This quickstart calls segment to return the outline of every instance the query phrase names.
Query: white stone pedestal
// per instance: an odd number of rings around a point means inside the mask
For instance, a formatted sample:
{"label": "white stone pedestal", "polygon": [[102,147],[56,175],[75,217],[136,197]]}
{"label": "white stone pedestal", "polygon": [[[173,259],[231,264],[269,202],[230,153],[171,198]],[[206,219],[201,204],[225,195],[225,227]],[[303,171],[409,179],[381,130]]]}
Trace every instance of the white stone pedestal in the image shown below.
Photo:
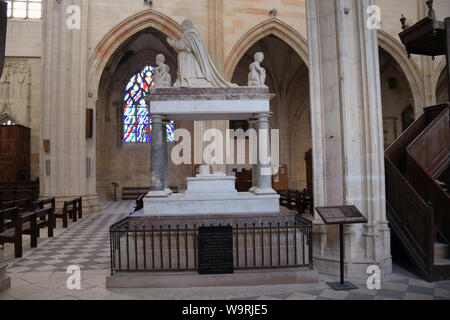
{"label": "white stone pedestal", "polygon": [[242,193],[238,193],[235,188],[235,177],[227,176],[221,172],[215,174],[200,174],[196,177],[191,178],[187,178],[187,190],[185,194],[174,194],[163,197],[160,195],[156,197],[150,193],[144,200],[144,215],[162,216],[165,215],[223,215],[250,214],[279,213],[279,194],[270,194],[258,195],[248,192]]}

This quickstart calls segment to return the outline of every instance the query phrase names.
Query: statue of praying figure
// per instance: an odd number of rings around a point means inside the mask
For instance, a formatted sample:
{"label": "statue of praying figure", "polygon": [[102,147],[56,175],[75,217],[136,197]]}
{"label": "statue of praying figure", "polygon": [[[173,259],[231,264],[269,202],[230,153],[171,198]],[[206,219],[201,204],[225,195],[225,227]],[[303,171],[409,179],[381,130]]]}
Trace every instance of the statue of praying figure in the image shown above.
{"label": "statue of praying figure", "polygon": [[254,62],[249,66],[250,72],[248,78],[248,86],[265,87],[266,87],[265,83],[266,75],[266,70],[260,65],[264,59],[264,54],[261,52],[257,52],[254,56]]}
{"label": "statue of praying figure", "polygon": [[182,24],[183,35],[180,41],[177,42],[170,38],[166,40],[172,48],[178,53],[178,74],[174,87],[233,87],[238,86],[224,80],[217,70],[211,59],[198,31],[194,28],[193,23],[189,20],[184,20]]}
{"label": "statue of praying figure", "polygon": [[154,69],[153,79],[155,88],[166,88],[171,87],[172,84],[170,72],[170,67],[166,64],[165,63],[165,56],[162,54],[158,54],[156,57],[156,66]]}

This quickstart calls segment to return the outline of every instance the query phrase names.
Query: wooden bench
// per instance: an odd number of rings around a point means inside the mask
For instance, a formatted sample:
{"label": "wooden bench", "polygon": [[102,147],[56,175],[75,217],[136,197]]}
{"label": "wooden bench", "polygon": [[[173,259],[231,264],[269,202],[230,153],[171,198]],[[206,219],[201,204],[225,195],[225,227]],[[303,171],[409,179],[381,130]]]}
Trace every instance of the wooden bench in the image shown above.
{"label": "wooden bench", "polygon": [[313,213],[314,201],[312,192],[308,191],[309,190],[304,189],[301,196],[301,212],[298,213]]}
{"label": "wooden bench", "polygon": [[82,199],[81,197],[69,201],[65,201],[63,207],[62,211],[53,214],[53,221],[54,219],[53,225],[56,229],[56,220],[57,218],[61,218],[63,222],[63,228],[67,228],[68,226],[68,219],[71,218],[75,223],[77,220],[82,218]]}
{"label": "wooden bench", "polygon": [[280,195],[280,199],[279,202],[280,206],[287,206],[288,200],[287,196],[288,192],[287,190],[279,190],[276,192]]}
{"label": "wooden bench", "polygon": [[303,191],[293,190],[282,190],[277,192],[280,196],[280,205],[286,207],[290,210],[295,209],[300,214],[313,213],[313,209],[314,203],[313,198],[313,194],[305,189]]}
{"label": "wooden bench", "polygon": [[[14,243],[15,257],[18,258],[22,257],[23,252],[22,243],[22,236],[27,230],[31,237],[31,247],[36,249],[37,245],[37,223],[36,218],[37,216],[35,212],[31,212],[21,213],[19,208],[15,207],[16,208],[12,208],[4,210],[0,210],[0,244],[9,243]],[[12,227],[8,229],[4,229],[4,220],[12,220]]]}
{"label": "wooden bench", "polygon": [[48,236],[49,238],[53,237],[54,225],[55,202],[55,198],[51,198],[49,199],[45,199],[33,202],[32,206],[34,210],[35,209],[41,209],[37,211],[39,213],[37,217],[39,220],[37,221],[38,227],[38,238],[40,235],[40,229],[44,227],[48,227]]}
{"label": "wooden bench", "polygon": [[0,210],[10,209],[11,208],[18,207],[21,212],[31,211],[32,209],[32,203],[31,198],[25,198],[23,199],[13,200],[0,203]]}
{"label": "wooden bench", "polygon": [[122,200],[129,200],[138,198],[141,194],[146,194],[150,192],[150,187],[123,187],[122,190]]}
{"label": "wooden bench", "polygon": [[0,203],[2,202],[6,202],[21,199],[28,198],[33,199],[33,194],[32,190],[28,189],[17,189],[13,188],[9,189],[0,188]]}
{"label": "wooden bench", "polygon": [[[48,222],[53,220],[53,214],[55,210],[55,198],[51,199],[43,200],[32,202],[31,203],[31,199],[24,199],[11,201],[0,203],[0,210],[3,210],[12,208],[17,207],[21,213],[29,212],[33,211],[35,212],[39,211],[38,221],[37,222],[38,228],[37,232],[39,238],[40,234],[40,228],[47,226],[48,228],[48,236],[53,238],[53,224],[49,224]],[[5,228],[13,228],[13,222],[9,221],[8,223],[3,222]],[[37,210],[40,209],[46,209],[45,206],[51,210]]]}
{"label": "wooden bench", "polygon": [[301,209],[301,192],[297,190],[289,190],[287,196],[288,203],[287,204],[288,209],[291,210],[295,209],[296,210],[300,213]]}
{"label": "wooden bench", "polygon": [[[141,187],[124,187],[120,188],[116,183],[113,183],[114,189],[114,193],[113,198],[115,202],[118,198],[116,192],[120,192],[121,189],[121,199],[124,200],[132,200],[137,199],[140,195],[149,193],[151,189],[152,188],[147,186]],[[178,187],[176,186],[169,186],[169,189],[174,193],[178,193]]]}

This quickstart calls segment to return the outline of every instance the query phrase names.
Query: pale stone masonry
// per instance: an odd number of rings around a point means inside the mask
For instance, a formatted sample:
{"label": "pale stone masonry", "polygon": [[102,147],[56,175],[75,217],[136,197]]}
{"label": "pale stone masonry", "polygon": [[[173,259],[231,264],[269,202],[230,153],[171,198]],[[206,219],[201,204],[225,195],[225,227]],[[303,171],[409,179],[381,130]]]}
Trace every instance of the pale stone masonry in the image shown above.
{"label": "pale stone masonry", "polygon": [[[62,1],[43,1],[43,20],[9,19],[5,62],[12,64],[14,79],[20,79],[21,65],[29,72],[29,86],[25,95],[13,95],[11,112],[17,123],[31,127],[31,176],[41,178],[41,195],[57,197],[59,207],[63,200],[82,195],[86,213],[99,211],[99,198],[112,199],[111,182],[118,182],[120,186],[148,186],[151,152],[149,144],[123,144],[123,106],[124,88],[132,75],[145,64],[154,64],[157,49],[165,49],[166,63],[174,70],[175,61],[169,50],[158,43],[167,36],[179,41],[182,35],[181,22],[187,18],[193,21],[204,41],[218,70],[227,81],[247,81],[249,59],[258,51],[265,53],[264,68],[273,76],[265,82],[276,96],[270,103],[269,127],[280,129],[280,163],[287,165],[289,188],[302,189],[307,187],[306,151],[313,150],[313,176],[316,205],[355,203],[370,221],[367,225],[346,228],[346,240],[348,271],[362,273],[368,264],[380,264],[388,274],[390,267],[389,237],[384,208],[383,148],[402,132],[402,114],[410,105],[416,116],[421,114],[423,106],[445,100],[446,85],[443,75],[446,63],[442,57],[408,57],[398,38],[401,27],[399,19],[403,13],[410,25],[427,15],[425,0],[334,1],[330,0],[173,0],[155,1],[151,7],[140,0],[66,0]],[[324,228],[317,219],[315,254],[320,272],[336,273],[337,233],[333,228]],[[173,184],[185,189],[185,178],[193,175],[193,167],[169,165],[163,172],[165,187]],[[380,5],[382,25],[377,33],[366,29],[367,16],[362,5]],[[81,12],[80,29],[67,29],[67,8],[72,5],[80,6]],[[218,128],[224,132],[229,126],[228,120],[201,121],[200,133],[209,128]],[[434,0],[438,20],[450,15],[450,1]],[[86,139],[86,108],[94,109],[94,138]],[[176,126],[194,131],[193,122],[177,121]],[[50,153],[44,152],[43,142],[47,138],[51,143]],[[389,87],[389,78],[397,78],[398,89]],[[139,53],[130,59],[122,59],[126,53],[134,50]],[[11,87],[19,93],[21,82],[15,80]],[[345,35],[337,32],[328,23],[341,27]],[[50,172],[46,171],[46,161],[50,162]],[[348,16],[344,12],[344,3],[349,11]]]}
{"label": "pale stone masonry", "polygon": [[[339,2],[337,7],[334,0],[308,0],[308,15],[310,62],[310,87],[312,111],[312,136],[314,167],[314,196],[315,206],[356,205],[367,217],[368,223],[362,226],[346,226],[345,233],[347,273],[363,274],[369,265],[379,265],[385,274],[390,274],[392,270],[390,251],[390,234],[385,210],[384,154],[378,53],[376,31],[365,27],[366,6],[374,4],[373,0],[356,1],[345,5],[349,13],[344,13],[344,4]],[[323,226],[318,222],[315,240],[315,262],[319,270],[328,274],[338,274],[335,229]]]}

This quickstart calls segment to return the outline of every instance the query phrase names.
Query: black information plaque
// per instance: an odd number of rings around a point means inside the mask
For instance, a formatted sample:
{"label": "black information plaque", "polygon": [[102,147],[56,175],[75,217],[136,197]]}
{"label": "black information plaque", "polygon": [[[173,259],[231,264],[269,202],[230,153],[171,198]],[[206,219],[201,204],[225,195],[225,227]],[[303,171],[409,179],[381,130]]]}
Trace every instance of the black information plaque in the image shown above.
{"label": "black information plaque", "polygon": [[363,223],[367,223],[367,220],[357,208],[356,206],[338,206],[334,207],[317,207],[316,209],[319,214],[322,218],[326,224],[348,224]]}
{"label": "black information plaque", "polygon": [[229,274],[234,273],[233,262],[233,235],[231,226],[224,227],[200,227],[198,234],[198,250],[199,274]]}
{"label": "black information plaque", "polygon": [[333,225],[338,224],[340,233],[340,282],[331,282],[327,283],[332,289],[340,291],[343,290],[351,290],[358,289],[358,287],[348,281],[344,281],[344,224],[348,224],[367,223],[368,221],[358,209],[356,206],[336,206],[334,207],[317,207],[316,210],[319,214],[323,220],[325,224],[329,225]]}

